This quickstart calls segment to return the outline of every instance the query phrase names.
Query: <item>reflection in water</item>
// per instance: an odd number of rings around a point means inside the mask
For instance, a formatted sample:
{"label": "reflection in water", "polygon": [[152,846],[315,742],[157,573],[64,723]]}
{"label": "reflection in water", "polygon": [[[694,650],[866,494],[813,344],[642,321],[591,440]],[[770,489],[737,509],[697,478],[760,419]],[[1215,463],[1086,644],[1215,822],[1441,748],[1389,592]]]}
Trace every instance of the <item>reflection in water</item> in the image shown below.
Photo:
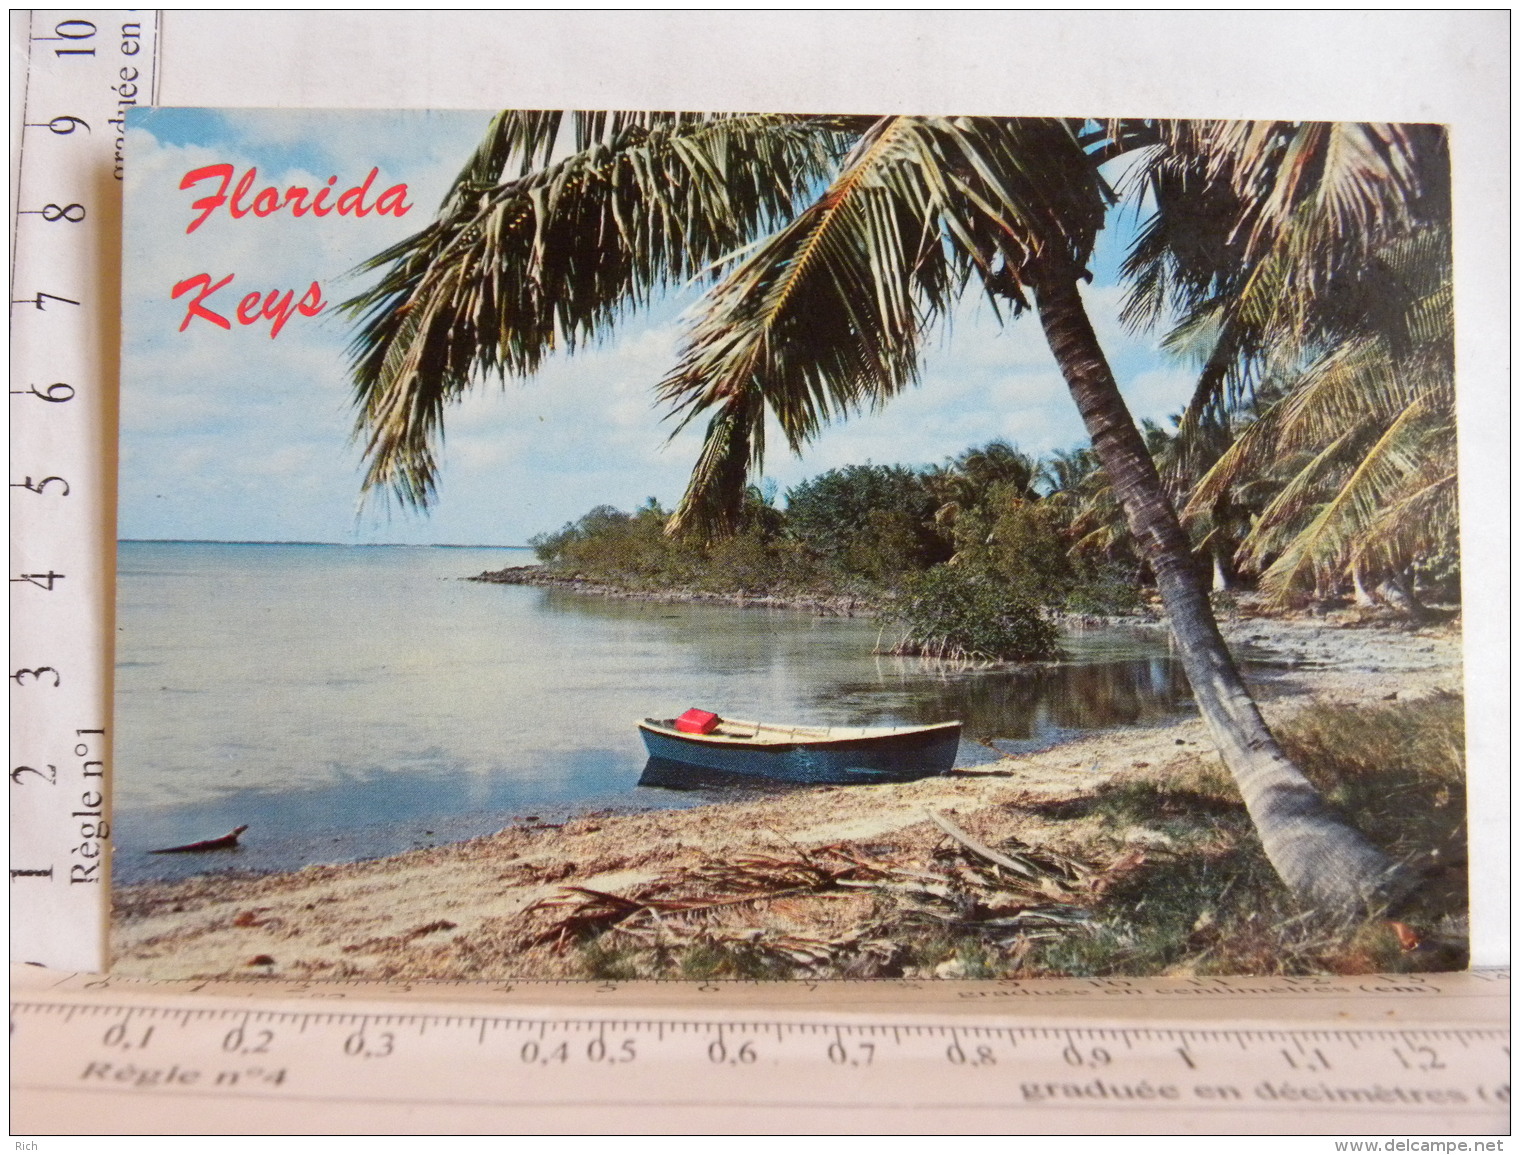
{"label": "reflection in water", "polygon": [[658,757],[650,757],[639,779],[639,786],[680,792],[710,794],[727,800],[774,795],[813,788],[808,784],[789,782],[716,770]]}
{"label": "reflection in water", "polygon": [[934,671],[927,663],[916,669],[900,667],[871,682],[844,682],[823,688],[822,700],[849,704],[851,712],[865,726],[910,713],[910,722],[928,722],[961,718],[967,723],[966,736],[976,741],[1009,740],[1049,741],[1071,731],[1154,723],[1190,708],[1190,692],[1179,665],[1170,658],[1151,657],[995,669]]}
{"label": "reflection in water", "polygon": [[[880,631],[870,620],[814,617],[793,612],[679,604],[665,605],[548,590],[541,591],[545,610],[627,626],[633,623],[659,634],[662,644],[679,647],[719,678],[763,670],[770,681],[807,686],[802,716],[775,719],[806,724],[891,725],[963,720],[972,740],[1049,740],[1071,731],[1158,722],[1192,708],[1188,685],[1164,635],[1153,630],[1119,628],[1071,633],[1064,640],[1062,662],[982,668],[924,659],[873,654]],[[707,703],[705,707],[754,717],[746,702]]]}
{"label": "reflection in water", "polygon": [[124,542],[119,555],[115,862],[123,881],[183,869],[145,855],[149,848],[193,842],[250,823],[237,865],[265,870],[388,853],[417,844],[491,833],[522,814],[558,815],[593,807],[631,808],[691,804],[715,795],[639,786],[645,756],[633,720],[701,706],[721,714],[809,725],[909,725],[961,719],[967,725],[957,765],[989,761],[996,749],[1015,750],[1093,728],[1147,723],[1191,709],[1185,685],[1160,632],[1105,630],[1070,635],[1061,663],[991,670],[959,669],[919,659],[872,656],[880,632],[873,621],[711,605],[663,604],[459,581],[458,577],[522,560],[503,551]]}

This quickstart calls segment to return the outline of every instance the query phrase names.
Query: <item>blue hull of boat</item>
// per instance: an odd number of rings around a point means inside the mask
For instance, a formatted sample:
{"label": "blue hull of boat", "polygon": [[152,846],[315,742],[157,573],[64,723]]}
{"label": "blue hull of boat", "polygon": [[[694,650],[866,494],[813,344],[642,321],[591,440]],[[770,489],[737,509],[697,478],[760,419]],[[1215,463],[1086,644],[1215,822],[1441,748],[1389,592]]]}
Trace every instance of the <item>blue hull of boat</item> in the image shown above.
{"label": "blue hull of boat", "polygon": [[812,784],[841,784],[907,781],[946,773],[953,767],[959,744],[960,727],[885,737],[872,737],[824,743],[804,743],[750,747],[714,743],[640,728],[640,732],[651,758],[744,776]]}

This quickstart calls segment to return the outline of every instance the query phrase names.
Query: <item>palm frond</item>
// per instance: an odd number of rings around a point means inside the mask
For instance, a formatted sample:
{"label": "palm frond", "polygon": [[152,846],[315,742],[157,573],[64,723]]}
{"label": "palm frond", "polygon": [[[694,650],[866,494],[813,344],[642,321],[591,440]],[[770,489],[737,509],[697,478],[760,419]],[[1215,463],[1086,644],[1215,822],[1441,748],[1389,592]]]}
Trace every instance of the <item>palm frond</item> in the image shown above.
{"label": "palm frond", "polygon": [[1174,319],[1168,347],[1194,343],[1200,325],[1209,325],[1219,338],[1212,357],[1201,357],[1202,371],[1180,427],[1185,441],[1194,435],[1206,410],[1221,418],[1226,407],[1250,399],[1265,380],[1298,373],[1297,357],[1325,352],[1358,327],[1392,334],[1408,326],[1392,315],[1430,294],[1429,273],[1449,267],[1449,225],[1445,134],[1436,126],[1349,123],[1181,121],[1157,124],[1161,145],[1148,149],[1128,188],[1146,217],[1122,269],[1129,287],[1122,316],[1132,328],[1152,327],[1170,314]]}
{"label": "palm frond", "polygon": [[[1280,556],[1263,572],[1262,589],[1278,598],[1305,576],[1316,572],[1337,576],[1346,570],[1359,541],[1405,487],[1408,479],[1424,471],[1431,459],[1429,443],[1432,417],[1439,421],[1432,398],[1422,395],[1395,419],[1306,526],[1294,532]],[[1299,494],[1279,499],[1268,509],[1242,547],[1242,559],[1248,564],[1261,564],[1274,528],[1282,524]]]}
{"label": "palm frond", "polygon": [[[906,118],[888,118],[867,133],[823,195],[756,250],[707,296],[688,337],[679,363],[658,388],[683,425],[711,407],[752,412],[754,397],[775,414],[790,445],[795,451],[833,416],[886,400],[915,378],[923,312],[942,309],[965,278],[950,269],[920,157],[913,156],[918,140]],[[673,530],[714,531],[717,495],[709,489],[716,474],[699,467],[673,519]],[[702,461],[738,460],[723,453],[733,426],[719,417],[710,426]]]}
{"label": "palm frond", "polygon": [[1269,470],[1272,464],[1296,453],[1316,452],[1331,441],[1341,441],[1348,430],[1385,427],[1416,401],[1428,395],[1432,404],[1449,407],[1453,402],[1451,378],[1434,365],[1429,372],[1418,372],[1419,364],[1391,359],[1384,339],[1374,336],[1349,342],[1325,355],[1302,375],[1285,396],[1247,427],[1197,482],[1180,516],[1186,521],[1200,515],[1242,478]]}
{"label": "palm frond", "polygon": [[446,406],[482,377],[529,376],[550,353],[604,337],[619,318],[791,216],[797,202],[830,172],[843,140],[833,121],[786,115],[625,114],[608,119],[585,113],[575,121],[574,136],[584,147],[550,163],[547,158],[565,145],[565,126],[558,113],[510,113],[501,115],[463,171],[434,224],[365,263],[360,272],[384,271],[378,282],[342,306],[360,322],[351,346],[358,412],[356,431],[368,461],[365,490],[387,487],[406,504],[427,505],[436,484],[435,450]]}
{"label": "palm frond", "polygon": [[697,526],[705,534],[717,537],[726,536],[739,528],[744,499],[752,469],[758,474],[764,451],[765,414],[764,399],[758,393],[751,391],[730,398],[709,421],[700,455],[693,469],[685,497],[667,526],[667,532],[678,532],[684,526]]}
{"label": "palm frond", "polygon": [[1179,136],[1174,127],[1162,131],[1169,144],[1146,149],[1127,183],[1127,193],[1145,213],[1121,270],[1128,287],[1120,318],[1133,330],[1149,329],[1170,314],[1186,316],[1207,301],[1218,301],[1238,278],[1245,261],[1244,243],[1234,234],[1245,209],[1233,184],[1212,172],[1206,151],[1177,147]]}
{"label": "palm frond", "polygon": [[1172,146],[1205,158],[1211,178],[1228,182],[1247,208],[1235,225],[1235,236],[1244,240],[1246,263],[1258,263],[1274,251],[1294,251],[1294,281],[1306,296],[1321,292],[1347,267],[1365,266],[1385,245],[1422,227],[1450,220],[1446,134],[1439,126],[1341,122],[1178,122],[1171,132]]}
{"label": "palm frond", "polygon": [[[1066,122],[887,117],[865,133],[831,185],[798,217],[753,252],[703,301],[677,366],[660,386],[660,394],[684,424],[708,409],[753,393],[775,418],[794,452],[830,421],[881,405],[916,380],[922,336],[974,274],[990,295],[1021,304],[1029,269],[1041,261],[1084,264],[1103,216],[1107,191]],[[713,500],[699,471],[672,520],[672,532],[713,530]],[[726,423],[716,422],[710,432],[721,439],[728,436]]]}
{"label": "palm frond", "polygon": [[1448,468],[1410,479],[1400,494],[1392,495],[1374,519],[1359,536],[1351,552],[1348,566],[1386,573],[1400,573],[1417,557],[1451,547],[1456,541],[1458,524],[1457,475],[1454,455],[1447,458]]}
{"label": "palm frond", "polygon": [[[1357,429],[1335,438],[1305,459],[1297,459],[1287,471],[1288,480],[1280,486],[1257,517],[1250,531],[1237,550],[1236,560],[1243,566],[1261,568],[1270,554],[1291,551],[1296,538],[1303,532],[1305,516],[1317,517],[1334,505],[1334,499],[1326,501],[1327,489],[1332,497],[1345,494],[1346,475],[1356,469],[1358,457],[1355,453]],[[1347,528],[1342,523],[1331,528]]]}
{"label": "palm frond", "polygon": [[494,117],[484,137],[455,180],[444,200],[445,208],[457,197],[476,195],[509,179],[525,177],[535,170],[548,164],[560,135],[565,113],[560,111],[506,110]]}

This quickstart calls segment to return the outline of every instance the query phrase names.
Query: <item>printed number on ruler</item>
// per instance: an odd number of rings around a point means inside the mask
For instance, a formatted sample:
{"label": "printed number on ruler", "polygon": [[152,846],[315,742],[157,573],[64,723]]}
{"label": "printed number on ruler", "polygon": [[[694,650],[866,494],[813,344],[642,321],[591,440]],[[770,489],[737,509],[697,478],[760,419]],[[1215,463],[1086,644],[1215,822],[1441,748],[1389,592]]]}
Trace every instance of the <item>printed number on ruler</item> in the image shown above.
{"label": "printed number on ruler", "polygon": [[26,53],[27,67],[19,138],[10,291],[12,330],[12,497],[12,654],[9,672],[13,698],[11,785],[11,939],[13,958],[81,969],[103,968],[109,869],[107,671],[110,512],[107,443],[112,434],[109,368],[118,342],[116,274],[126,109],[150,99],[157,33],[150,14],[122,11],[34,11],[12,16],[13,48]]}
{"label": "printed number on ruler", "polygon": [[19,1046],[33,1030],[52,1031],[56,1058],[16,1080],[18,1089],[71,1088],[153,1095],[182,1093],[277,1100],[470,1105],[486,1107],[595,1101],[690,1106],[739,1101],[759,1087],[772,1106],[991,1106],[1031,1113],[1083,1111],[1094,1124],[1152,1114],[1212,1130],[1232,1116],[1270,1117],[1275,1128],[1316,1130],[1334,1120],[1354,1125],[1486,1129],[1508,1118],[1507,1030],[1467,1026],[1239,1029],[1173,1025],[982,1024],[523,1017],[455,1008],[446,1013],[96,1005],[48,1006],[21,1001],[11,1008]]}

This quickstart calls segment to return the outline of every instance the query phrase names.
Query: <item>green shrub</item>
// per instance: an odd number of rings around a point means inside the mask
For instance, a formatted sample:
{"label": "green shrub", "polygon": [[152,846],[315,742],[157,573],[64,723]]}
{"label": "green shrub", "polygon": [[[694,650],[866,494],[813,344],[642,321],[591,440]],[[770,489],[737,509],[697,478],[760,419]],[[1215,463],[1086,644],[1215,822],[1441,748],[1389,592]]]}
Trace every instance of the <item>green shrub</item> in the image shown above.
{"label": "green shrub", "polygon": [[668,515],[653,498],[632,515],[608,506],[600,506],[553,534],[539,535],[529,540],[541,562],[557,570],[637,588],[682,583],[699,569],[700,554],[684,543],[666,537],[664,530]]}
{"label": "green shrub", "polygon": [[937,503],[921,472],[899,466],[855,465],[828,471],[787,491],[785,516],[788,535],[826,572],[845,586],[858,581],[877,586],[897,584],[904,575],[922,570],[948,557],[949,549],[936,530],[933,519]]}
{"label": "green shrub", "polygon": [[635,589],[698,588],[726,591],[760,592],[775,589],[795,574],[788,555],[795,550],[778,537],[780,513],[755,499],[739,533],[712,543],[670,537],[664,531],[670,515],[652,498],[632,515],[608,506],[597,507],[556,533],[537,536],[529,540],[541,562],[555,571]]}
{"label": "green shrub", "polygon": [[1013,591],[1026,600],[1053,607],[1062,604],[1075,584],[1077,577],[1056,510],[1050,506],[1028,500],[1012,500],[1004,503],[991,529],[989,548],[992,552],[991,568]]}
{"label": "green shrub", "polygon": [[1038,660],[1056,656],[1058,632],[1035,605],[984,573],[941,565],[908,578],[903,591],[886,612],[887,619],[904,631],[901,640],[891,649],[894,653],[976,660]]}
{"label": "green shrub", "polygon": [[1141,586],[1136,567],[1113,562],[1083,562],[1074,566],[1075,577],[1063,600],[1062,608],[1071,613],[1104,616],[1118,616],[1135,612],[1141,606]]}

